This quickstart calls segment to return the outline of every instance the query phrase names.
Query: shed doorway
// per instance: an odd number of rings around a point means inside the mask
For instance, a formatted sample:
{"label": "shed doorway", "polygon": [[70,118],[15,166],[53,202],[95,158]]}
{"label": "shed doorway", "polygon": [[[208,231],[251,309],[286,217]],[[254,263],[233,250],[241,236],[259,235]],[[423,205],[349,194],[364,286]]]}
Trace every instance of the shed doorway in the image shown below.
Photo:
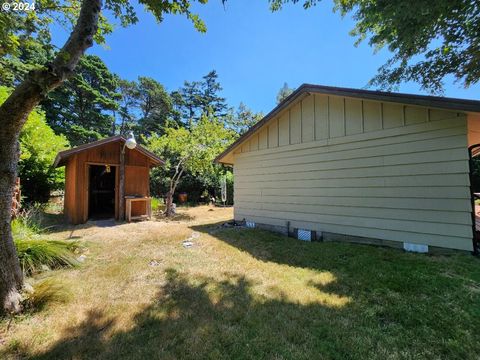
{"label": "shed doorway", "polygon": [[116,199],[116,167],[108,165],[89,165],[89,183],[88,206],[88,219],[109,219],[115,217]]}

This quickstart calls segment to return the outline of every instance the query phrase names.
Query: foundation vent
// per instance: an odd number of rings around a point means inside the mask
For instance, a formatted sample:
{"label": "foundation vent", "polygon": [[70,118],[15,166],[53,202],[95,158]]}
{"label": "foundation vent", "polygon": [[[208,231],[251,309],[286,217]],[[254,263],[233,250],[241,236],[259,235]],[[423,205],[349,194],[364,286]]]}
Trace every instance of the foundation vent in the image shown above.
{"label": "foundation vent", "polygon": [[403,244],[404,250],[408,251],[408,252],[427,253],[428,253],[428,245],[420,244],[408,243],[404,242]]}
{"label": "foundation vent", "polygon": [[297,237],[299,240],[306,241],[312,241],[312,231],[303,229],[298,229],[297,232]]}
{"label": "foundation vent", "polygon": [[255,228],[255,224],[256,226],[255,222],[250,221],[246,221],[246,227],[249,228]]}

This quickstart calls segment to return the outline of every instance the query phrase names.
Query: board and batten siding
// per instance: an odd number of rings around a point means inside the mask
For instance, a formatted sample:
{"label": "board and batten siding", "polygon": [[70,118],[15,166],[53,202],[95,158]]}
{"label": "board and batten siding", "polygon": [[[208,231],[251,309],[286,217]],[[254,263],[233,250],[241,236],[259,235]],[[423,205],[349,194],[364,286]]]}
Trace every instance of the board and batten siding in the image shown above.
{"label": "board and batten siding", "polygon": [[290,227],[332,233],[395,241],[426,244],[439,247],[472,250],[472,229],[467,136],[467,118],[465,114],[414,106],[315,94],[311,94],[272,119],[234,150],[234,173],[235,219],[282,227],[290,221]]}

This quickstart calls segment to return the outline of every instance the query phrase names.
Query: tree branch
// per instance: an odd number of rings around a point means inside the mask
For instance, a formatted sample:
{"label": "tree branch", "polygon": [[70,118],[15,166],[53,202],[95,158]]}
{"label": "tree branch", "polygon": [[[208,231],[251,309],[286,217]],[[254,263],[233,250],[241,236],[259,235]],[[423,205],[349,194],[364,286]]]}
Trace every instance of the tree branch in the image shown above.
{"label": "tree branch", "polygon": [[71,76],[80,58],[88,48],[93,45],[93,38],[97,31],[98,27],[98,20],[102,4],[102,0],[84,0],[82,6],[78,20],[69,38],[52,63],[42,69],[33,71],[29,73],[21,84],[17,86],[14,91],[0,107],[0,117],[2,124],[7,126],[14,133],[18,133],[32,110],[45,96],[50,91],[56,88],[66,79]]}

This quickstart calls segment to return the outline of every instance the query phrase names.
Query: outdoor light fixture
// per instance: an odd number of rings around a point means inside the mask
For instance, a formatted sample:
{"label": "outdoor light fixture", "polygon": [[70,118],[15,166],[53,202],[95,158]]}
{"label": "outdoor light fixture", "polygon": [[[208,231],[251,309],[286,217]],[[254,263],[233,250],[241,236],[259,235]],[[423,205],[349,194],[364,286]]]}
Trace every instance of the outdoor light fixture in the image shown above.
{"label": "outdoor light fixture", "polygon": [[135,149],[137,145],[133,132],[130,132],[128,137],[122,149],[122,153],[126,152],[125,151],[125,147],[126,147],[131,150]]}
{"label": "outdoor light fixture", "polygon": [[110,165],[106,164],[108,165],[105,165],[105,167],[106,173],[110,173],[111,171]]}
{"label": "outdoor light fixture", "polygon": [[135,148],[137,144],[134,136],[133,132],[131,132],[129,133],[129,137],[126,141],[125,146],[129,149],[131,150]]}

